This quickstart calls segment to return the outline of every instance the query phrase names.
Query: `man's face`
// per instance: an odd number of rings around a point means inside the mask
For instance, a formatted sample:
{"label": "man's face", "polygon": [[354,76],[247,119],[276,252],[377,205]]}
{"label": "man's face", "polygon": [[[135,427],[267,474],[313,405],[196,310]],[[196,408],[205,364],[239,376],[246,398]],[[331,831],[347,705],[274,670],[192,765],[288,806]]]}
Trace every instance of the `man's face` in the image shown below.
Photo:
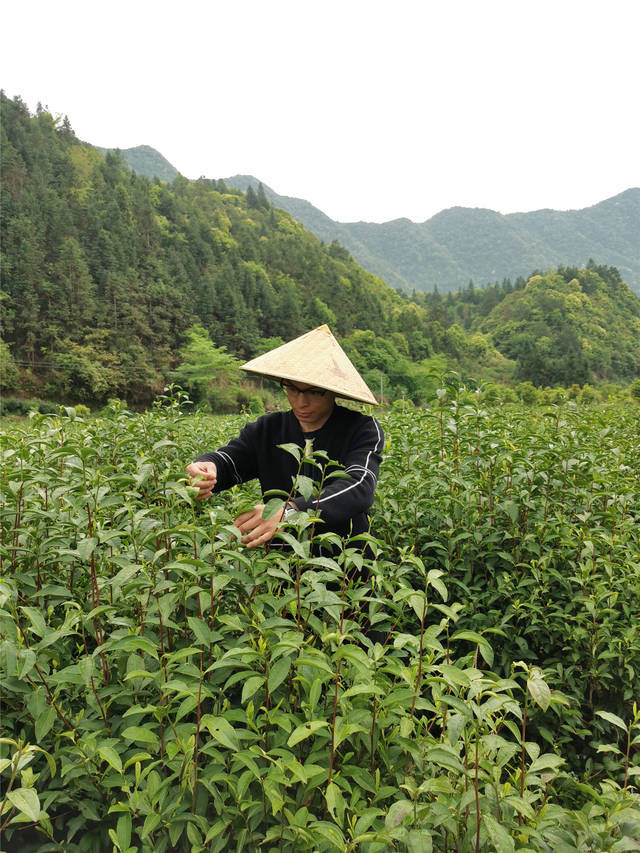
{"label": "man's face", "polygon": [[300,425],[303,432],[309,432],[319,429],[328,419],[333,409],[335,401],[335,394],[330,391],[317,388],[308,384],[299,382],[293,383],[286,379],[282,384],[293,412]]}

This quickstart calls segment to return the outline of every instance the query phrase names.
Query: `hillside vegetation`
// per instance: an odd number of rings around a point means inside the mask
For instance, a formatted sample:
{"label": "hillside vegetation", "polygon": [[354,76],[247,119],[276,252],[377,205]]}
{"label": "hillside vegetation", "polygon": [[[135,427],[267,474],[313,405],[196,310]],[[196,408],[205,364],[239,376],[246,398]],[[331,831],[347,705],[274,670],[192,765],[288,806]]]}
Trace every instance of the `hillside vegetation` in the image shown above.
{"label": "hillside vegetation", "polygon": [[[271,203],[288,211],[325,242],[336,240],[345,246],[364,267],[382,277],[390,286],[409,292],[413,290],[450,292],[466,287],[470,279],[480,285],[507,277],[527,276],[533,269],[545,269],[562,264],[582,266],[592,257],[602,264],[616,266],[634,291],[640,294],[640,188],[633,188],[589,208],[566,211],[543,210],[504,215],[488,209],[456,207],[440,212],[425,222],[416,223],[404,218],[382,223],[334,221],[305,200],[282,196],[265,186],[265,194]],[[246,190],[248,186],[257,187],[259,181],[251,176],[239,175],[225,179],[227,185]]]}
{"label": "hillside vegetation", "polygon": [[181,173],[161,154],[149,145],[141,145],[126,149],[109,149],[97,147],[99,151],[105,156],[108,150],[114,153],[118,151],[130,168],[137,173],[152,179],[157,178],[162,181],[171,182]]}
{"label": "hillside vegetation", "polygon": [[640,374],[640,301],[629,291],[616,270],[590,267],[586,269],[561,268],[558,272],[533,276],[522,291],[511,294],[495,307],[479,328],[489,333],[499,349],[517,361],[516,378],[525,378],[537,385],[565,385],[572,382],[581,384],[594,379],[621,377],[629,379]]}
{"label": "hillside vegetation", "polygon": [[519,278],[514,286],[508,281],[481,290],[471,286],[444,299],[428,294],[415,294],[414,299],[432,312],[437,305],[444,306],[450,326],[446,332],[451,340],[454,328],[467,330],[467,341],[481,343],[489,339],[502,354],[515,361],[515,381],[528,381],[537,386],[565,386],[578,383],[618,380],[629,381],[640,374],[640,300],[628,288],[615,268],[597,266],[591,262],[585,268],[563,267],[545,274],[534,274],[527,282]]}
{"label": "hillside vegetation", "polygon": [[67,120],[58,125],[46,111],[31,117],[23,103],[2,98],[2,194],[3,329],[14,360],[22,369],[21,387],[96,400],[118,394],[141,402],[163,385],[191,326],[201,324],[218,347],[225,346],[239,358],[252,357],[275,338],[288,338],[327,321],[341,336],[361,327],[382,335],[390,333],[403,305],[384,283],[362,269],[339,247],[327,248],[286,213],[272,208],[263,196],[230,192],[214,181],[176,179],[171,186],[146,179],[129,170],[118,155],[108,151],[104,159],[97,150],[77,140]]}
{"label": "hillside vegetation", "polygon": [[[454,370],[466,380],[512,384],[525,381],[566,385],[603,380],[627,383],[640,374],[637,327],[640,303],[614,270],[603,266],[571,271],[568,303],[548,319],[549,287],[527,284],[524,278],[479,290],[471,287],[457,294],[399,294],[361,267],[337,241],[326,246],[286,212],[271,206],[262,187],[231,191],[222,181],[174,179],[171,184],[149,179],[131,170],[117,151],[104,153],[77,139],[67,119],[57,122],[44,110],[31,115],[21,100],[2,97],[2,271],[0,383],[3,394],[96,404],[118,396],[139,407],[147,404],[169,381],[180,382],[194,398],[218,411],[269,403],[268,392],[240,380],[238,363],[322,323],[329,324],[373,390],[389,401],[400,399],[421,403],[433,395],[444,373]],[[564,358],[564,346],[577,356],[560,371],[544,362]],[[554,327],[543,334],[552,344],[539,341],[542,317]],[[542,276],[551,283],[566,276],[563,270]],[[537,362],[528,357],[528,339],[537,346]]]}

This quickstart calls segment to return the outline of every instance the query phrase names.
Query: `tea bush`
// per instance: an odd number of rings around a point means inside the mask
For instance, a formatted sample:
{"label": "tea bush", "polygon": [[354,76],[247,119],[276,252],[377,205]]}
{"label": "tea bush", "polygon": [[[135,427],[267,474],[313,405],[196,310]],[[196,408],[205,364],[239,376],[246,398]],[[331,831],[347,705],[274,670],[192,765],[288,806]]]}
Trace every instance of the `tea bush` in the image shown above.
{"label": "tea bush", "polygon": [[[389,413],[384,424],[388,440],[369,544],[371,557],[363,557],[359,542],[337,543],[311,515],[301,513],[281,536],[289,550],[246,551],[234,536],[233,518],[259,495],[252,483],[199,504],[184,479],[184,463],[236,433],[242,418],[183,414],[184,399],[168,396],[151,412],[133,416],[119,400],[94,419],[33,415],[28,422],[10,424],[2,435],[3,476],[0,509],[0,668],[2,699],[0,827],[4,849],[51,851],[390,851],[633,850],[640,839],[638,683],[640,664],[638,421],[620,406],[483,409],[458,400],[455,386],[446,386],[431,409]],[[333,545],[332,557],[316,556],[318,539]]]}
{"label": "tea bush", "polygon": [[[458,403],[443,392],[439,406],[401,423],[395,419],[402,446],[386,460],[385,477],[392,486],[382,492],[377,532],[396,548],[408,548],[421,555],[427,567],[444,570],[453,595],[464,603],[458,624],[481,633],[490,632],[498,670],[506,676],[513,661],[521,659],[549,669],[550,681],[570,696],[579,721],[561,736],[581,751],[576,769],[585,757],[593,727],[602,728],[593,717],[596,707],[624,716],[640,693],[640,481],[638,473],[640,425],[634,412],[622,407],[550,407],[534,410],[487,410]],[[411,498],[422,491],[422,501]]]}
{"label": "tea bush", "polygon": [[43,401],[36,399],[28,399],[0,396],[0,416],[14,415],[15,416],[22,416],[27,415],[31,410],[43,414],[49,414],[57,412],[59,408],[57,404],[47,401]]}

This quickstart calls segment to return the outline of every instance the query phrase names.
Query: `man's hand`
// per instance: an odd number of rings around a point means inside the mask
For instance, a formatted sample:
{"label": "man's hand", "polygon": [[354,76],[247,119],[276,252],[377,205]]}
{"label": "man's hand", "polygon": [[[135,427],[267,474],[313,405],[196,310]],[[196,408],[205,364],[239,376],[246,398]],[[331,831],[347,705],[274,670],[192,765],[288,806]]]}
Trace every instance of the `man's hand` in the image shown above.
{"label": "man's hand", "polygon": [[217,468],[214,462],[208,461],[196,461],[186,466],[186,471],[190,479],[190,484],[200,490],[196,498],[198,500],[202,500],[210,497],[217,481]]}
{"label": "man's hand", "polygon": [[283,517],[284,507],[268,519],[263,519],[264,504],[256,504],[253,509],[243,513],[235,519],[234,524],[243,535],[241,541],[250,549],[270,542]]}

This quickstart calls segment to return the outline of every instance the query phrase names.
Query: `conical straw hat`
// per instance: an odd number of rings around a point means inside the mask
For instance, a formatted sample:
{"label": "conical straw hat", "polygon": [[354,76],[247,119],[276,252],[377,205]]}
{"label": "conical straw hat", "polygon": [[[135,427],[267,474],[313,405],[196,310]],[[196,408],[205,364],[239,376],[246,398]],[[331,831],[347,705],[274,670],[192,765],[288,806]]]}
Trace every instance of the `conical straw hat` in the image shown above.
{"label": "conical straw hat", "polygon": [[293,382],[299,382],[332,391],[338,396],[377,405],[377,401],[368,387],[331,332],[327,325],[323,325],[307,333],[243,364],[242,369],[249,372],[280,379],[287,379]]}

